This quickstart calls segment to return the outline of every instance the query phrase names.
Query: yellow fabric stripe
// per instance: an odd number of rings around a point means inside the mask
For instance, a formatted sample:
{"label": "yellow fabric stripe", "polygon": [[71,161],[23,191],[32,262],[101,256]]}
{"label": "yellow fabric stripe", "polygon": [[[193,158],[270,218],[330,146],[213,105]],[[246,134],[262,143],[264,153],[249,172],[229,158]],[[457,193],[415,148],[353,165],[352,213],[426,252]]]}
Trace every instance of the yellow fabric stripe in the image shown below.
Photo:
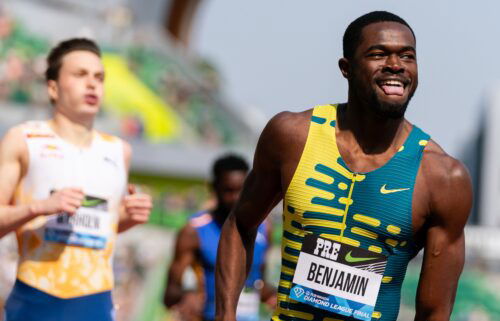
{"label": "yellow fabric stripe", "polygon": [[293,256],[287,253],[282,253],[282,258],[292,262],[296,263],[298,262],[298,258],[297,256]]}
{"label": "yellow fabric stripe", "polygon": [[[347,203],[345,210],[345,214],[344,215],[342,224],[345,226],[346,226],[346,222],[349,206],[351,204]],[[352,200],[352,196],[354,185],[355,177],[352,178],[352,183],[349,191],[348,198],[348,199]],[[344,228],[341,232],[341,241],[342,241],[344,234]],[[335,135],[334,136],[335,138]]]}
{"label": "yellow fabric stripe", "polygon": [[309,313],[298,311],[290,309],[286,309],[279,308],[278,310],[277,308],[277,313],[286,315],[286,316],[299,318],[307,320],[312,320],[314,319],[314,315]]}
{"label": "yellow fabric stripe", "polygon": [[388,225],[387,228],[387,230],[389,233],[397,235],[398,234],[401,232],[401,228],[397,226],[392,225]]}
{"label": "yellow fabric stripe", "polygon": [[285,245],[289,247],[300,251],[302,247],[302,244],[297,242],[286,239],[286,240],[283,241],[283,245]]}
{"label": "yellow fabric stripe", "polygon": [[372,314],[372,318],[376,318],[378,319],[382,317],[382,313],[377,311],[374,311]]}
{"label": "yellow fabric stripe", "polygon": [[373,251],[371,252],[382,253],[382,248],[377,246],[372,245],[368,247],[368,250]]}
{"label": "yellow fabric stripe", "polygon": [[309,226],[326,227],[330,228],[341,229],[345,228],[345,224],[337,222],[330,221],[322,219],[303,219],[303,223],[301,223],[305,226]]}
{"label": "yellow fabric stripe", "polygon": [[360,245],[360,241],[356,240],[346,237],[342,237],[338,235],[325,234],[321,234],[320,236],[331,240],[340,242],[354,246],[359,247]]}
{"label": "yellow fabric stripe", "polygon": [[378,235],[379,234],[373,233],[375,232],[370,231],[357,227],[353,227],[352,229],[351,227],[351,232],[358,235],[373,239],[377,239]]}
{"label": "yellow fabric stripe", "polygon": [[283,274],[292,275],[293,277],[294,273],[294,270],[288,267],[284,266],[283,266],[281,270],[281,272],[285,273]]}
{"label": "yellow fabric stripe", "polygon": [[385,242],[389,245],[395,247],[398,245],[398,241],[396,240],[391,239],[387,239]]}
{"label": "yellow fabric stripe", "polygon": [[279,282],[279,286],[289,289],[291,288],[292,284],[292,282],[284,280],[280,280]]}
{"label": "yellow fabric stripe", "polygon": [[392,281],[393,277],[389,276],[384,276],[382,279],[382,283],[390,283]]}
{"label": "yellow fabric stripe", "polygon": [[359,222],[372,226],[377,227],[381,225],[381,221],[375,218],[370,217],[365,215],[359,214],[355,214],[353,217],[353,219]]}

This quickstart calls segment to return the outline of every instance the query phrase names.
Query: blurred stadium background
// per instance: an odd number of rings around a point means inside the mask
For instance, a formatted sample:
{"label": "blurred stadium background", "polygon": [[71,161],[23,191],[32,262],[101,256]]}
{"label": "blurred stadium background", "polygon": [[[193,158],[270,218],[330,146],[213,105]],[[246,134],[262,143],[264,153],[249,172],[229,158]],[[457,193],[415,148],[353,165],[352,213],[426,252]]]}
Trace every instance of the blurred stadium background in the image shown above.
{"label": "blurred stadium background", "polygon": [[[29,119],[43,119],[51,115],[43,75],[47,50],[61,39],[76,36],[86,36],[96,39],[104,50],[103,58],[107,73],[105,102],[96,127],[124,138],[134,146],[131,180],[152,193],[155,205],[150,222],[147,226],[138,227],[120,236],[114,264],[116,280],[115,297],[119,321],[157,321],[174,319],[161,305],[166,268],[173,251],[173,240],[176,230],[184,224],[191,213],[210,206],[212,201],[207,183],[211,162],[224,151],[236,151],[251,159],[256,140],[267,118],[259,111],[229,100],[223,95],[221,76],[211,62],[199,56],[189,48],[192,24],[201,0],[87,0],[3,0],[0,4],[0,134],[13,125]],[[490,226],[499,226],[499,174],[500,134],[493,124],[500,116],[500,96],[493,91],[484,101],[486,111],[481,132],[474,139],[478,149],[463,158],[473,174],[477,197],[471,223],[467,228],[467,264],[458,290],[453,320],[462,321],[500,320],[500,243],[499,230]],[[16,247],[14,236],[10,235],[0,241],[0,307],[8,294],[15,277]],[[419,258],[415,258],[409,269],[403,290],[401,320],[412,320],[412,309],[418,280]],[[275,244],[269,258],[269,279],[278,280],[280,213],[278,208],[273,215]],[[192,276],[186,276],[186,287],[192,286]],[[263,310],[263,319],[267,319],[269,311]]]}

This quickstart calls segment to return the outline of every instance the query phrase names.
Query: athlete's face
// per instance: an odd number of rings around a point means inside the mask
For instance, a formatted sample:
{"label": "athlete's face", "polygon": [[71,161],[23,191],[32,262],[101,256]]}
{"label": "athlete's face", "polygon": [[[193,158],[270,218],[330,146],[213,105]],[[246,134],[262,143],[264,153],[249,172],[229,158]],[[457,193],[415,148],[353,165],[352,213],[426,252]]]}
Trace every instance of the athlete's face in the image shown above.
{"label": "athlete's face", "polygon": [[349,81],[349,90],[360,100],[373,107],[379,115],[389,118],[399,118],[403,117],[408,104],[412,97],[418,85],[418,75],[416,55],[416,44],[415,39],[410,29],[402,24],[394,22],[380,22],[371,24],[363,28],[359,45],[356,50],[353,58],[349,60],[342,58],[339,64],[344,75]]}
{"label": "athlete's face", "polygon": [[57,81],[52,80],[48,82],[48,90],[50,98],[54,101],[56,110],[70,117],[93,117],[99,110],[103,93],[104,69],[100,57],[89,51],[74,51],[67,54],[62,58],[62,63]]}
{"label": "athlete's face", "polygon": [[246,171],[238,170],[232,170],[228,171],[222,172],[220,176],[217,180],[213,185],[217,200],[219,208],[224,209],[228,214],[235,205],[237,201],[242,190],[247,173]]}

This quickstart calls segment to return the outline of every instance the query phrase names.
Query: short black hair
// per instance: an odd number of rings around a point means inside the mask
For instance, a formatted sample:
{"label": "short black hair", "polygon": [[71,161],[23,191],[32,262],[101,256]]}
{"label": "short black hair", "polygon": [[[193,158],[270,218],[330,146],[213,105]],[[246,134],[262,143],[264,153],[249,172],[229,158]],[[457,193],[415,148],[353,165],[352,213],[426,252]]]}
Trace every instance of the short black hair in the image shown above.
{"label": "short black hair", "polygon": [[216,182],[220,178],[223,173],[230,171],[243,171],[247,172],[249,170],[249,166],[247,162],[241,157],[237,155],[233,154],[227,154],[218,158],[214,163],[212,168],[213,182]]}
{"label": "short black hair", "polygon": [[52,49],[49,54],[47,58],[47,68],[45,74],[46,81],[58,79],[60,69],[62,65],[62,60],[64,56],[71,52],[76,51],[88,51],[93,53],[100,57],[101,57],[101,53],[100,49],[96,43],[92,40],[85,38],[73,38],[61,42]]}
{"label": "short black hair", "polygon": [[343,54],[345,58],[349,59],[353,57],[361,39],[361,34],[364,27],[371,24],[381,22],[394,22],[399,23],[409,28],[413,35],[416,41],[415,34],[413,30],[405,20],[398,16],[392,13],[385,11],[374,11],[359,17],[350,23],[345,32],[343,38]]}

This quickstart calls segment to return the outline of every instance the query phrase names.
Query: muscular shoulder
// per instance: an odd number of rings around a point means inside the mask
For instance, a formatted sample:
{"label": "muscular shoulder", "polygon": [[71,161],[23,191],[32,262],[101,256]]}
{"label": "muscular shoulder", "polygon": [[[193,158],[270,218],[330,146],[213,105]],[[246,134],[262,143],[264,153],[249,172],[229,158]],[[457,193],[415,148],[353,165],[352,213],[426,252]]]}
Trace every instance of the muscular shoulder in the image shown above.
{"label": "muscular shoulder", "polygon": [[310,121],[312,113],[312,109],[301,112],[291,112],[287,111],[279,113],[270,120],[264,129],[260,137],[257,150],[265,153],[268,158],[278,160],[287,155],[287,150],[295,151],[298,146],[303,146],[306,140]]}
{"label": "muscular shoulder", "polygon": [[180,230],[177,236],[177,248],[183,250],[183,251],[190,250],[194,251],[198,249],[199,247],[199,241],[198,234],[195,228],[196,227],[193,227],[191,223],[188,223]]}
{"label": "muscular shoulder", "polygon": [[7,156],[10,158],[14,157],[17,158],[24,158],[28,156],[28,149],[25,140],[25,130],[24,125],[19,125],[9,129],[3,137],[0,144],[0,148],[3,159]]}
{"label": "muscular shoulder", "polygon": [[472,183],[467,169],[460,161],[447,154],[436,142],[431,140],[424,151],[422,162],[422,173],[425,180],[425,186],[428,190],[429,200],[429,206],[431,213],[435,214],[452,215],[460,213],[466,217],[461,219],[467,219],[469,213],[472,201]]}

